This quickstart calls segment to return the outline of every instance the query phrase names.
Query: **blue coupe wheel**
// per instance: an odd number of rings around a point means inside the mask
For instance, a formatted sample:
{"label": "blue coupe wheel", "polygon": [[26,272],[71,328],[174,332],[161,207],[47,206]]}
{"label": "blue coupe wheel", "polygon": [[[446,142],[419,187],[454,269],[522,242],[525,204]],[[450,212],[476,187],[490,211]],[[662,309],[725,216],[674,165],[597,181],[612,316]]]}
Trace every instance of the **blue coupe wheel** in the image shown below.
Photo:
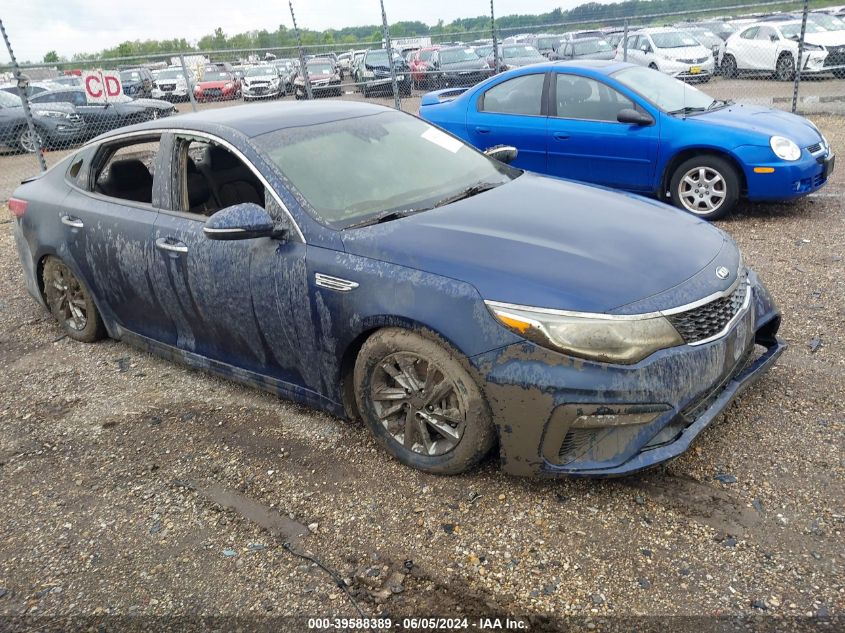
{"label": "blue coupe wheel", "polygon": [[671,183],[671,194],[673,202],[676,206],[705,219],[712,220],[723,216],[731,211],[737,202],[739,194],[739,180],[733,167],[725,160],[717,156],[706,155],[689,159],[676,168]]}

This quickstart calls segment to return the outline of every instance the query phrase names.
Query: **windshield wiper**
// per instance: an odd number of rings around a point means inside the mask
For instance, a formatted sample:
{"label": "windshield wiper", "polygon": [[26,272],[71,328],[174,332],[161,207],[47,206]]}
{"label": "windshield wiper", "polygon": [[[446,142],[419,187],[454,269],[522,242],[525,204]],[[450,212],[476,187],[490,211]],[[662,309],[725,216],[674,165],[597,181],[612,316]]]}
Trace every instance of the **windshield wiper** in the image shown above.
{"label": "windshield wiper", "polygon": [[466,188],[452,195],[442,199],[434,203],[433,208],[444,206],[460,200],[465,199],[497,187],[500,183],[484,182],[482,181]]}
{"label": "windshield wiper", "polygon": [[734,102],[730,100],[724,100],[714,99],[710,105],[707,108],[708,111],[721,107],[725,107],[733,104]]}
{"label": "windshield wiper", "polygon": [[412,209],[394,210],[390,210],[353,224],[344,227],[344,229],[358,228],[391,221],[425,210],[423,209],[410,208]]}
{"label": "windshield wiper", "polygon": [[667,112],[671,115],[682,114],[687,114],[697,112],[702,112],[708,110],[709,108],[700,107],[696,106],[685,106],[683,108]]}

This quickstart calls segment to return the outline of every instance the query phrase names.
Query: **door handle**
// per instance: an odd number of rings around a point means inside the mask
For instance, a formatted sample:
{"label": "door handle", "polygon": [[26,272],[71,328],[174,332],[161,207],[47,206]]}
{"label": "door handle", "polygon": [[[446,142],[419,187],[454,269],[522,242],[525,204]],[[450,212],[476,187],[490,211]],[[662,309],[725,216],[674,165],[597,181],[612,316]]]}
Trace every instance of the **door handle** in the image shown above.
{"label": "door handle", "polygon": [[60,219],[63,224],[70,227],[80,229],[84,227],[83,221],[78,218],[74,216],[68,215],[62,215]]}
{"label": "door handle", "polygon": [[475,129],[479,134],[487,134],[491,131],[490,130],[489,128],[477,126]]}
{"label": "door handle", "polygon": [[189,252],[186,244],[171,237],[157,238],[155,244],[159,250],[182,254]]}
{"label": "door handle", "polygon": [[555,139],[562,140],[566,140],[570,138],[571,137],[567,134],[561,133],[554,133],[553,135]]}

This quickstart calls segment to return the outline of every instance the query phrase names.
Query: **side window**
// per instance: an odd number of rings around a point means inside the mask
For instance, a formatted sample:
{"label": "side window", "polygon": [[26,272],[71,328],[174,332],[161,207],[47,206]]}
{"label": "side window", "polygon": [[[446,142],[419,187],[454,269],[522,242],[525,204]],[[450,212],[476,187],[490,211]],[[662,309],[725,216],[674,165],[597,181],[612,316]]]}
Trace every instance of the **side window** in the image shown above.
{"label": "side window", "polygon": [[94,190],[98,193],[115,198],[148,204],[152,203],[152,196],[155,161],[159,151],[160,138],[148,139],[118,146],[108,145],[102,147],[95,162],[99,166],[94,179]]}
{"label": "side window", "polygon": [[750,40],[755,38],[758,31],[760,27],[752,27],[743,32],[740,36],[741,38]]}
{"label": "side window", "polygon": [[66,174],[66,180],[70,183],[82,189],[89,190],[90,163],[88,159],[91,153],[83,149],[72,159]]}
{"label": "side window", "polygon": [[619,111],[626,108],[635,109],[633,102],[609,86],[594,80],[572,75],[556,74],[556,82],[555,95],[558,118],[616,122]]}
{"label": "side window", "polygon": [[183,139],[177,146],[180,169],[179,190],[180,199],[178,207],[181,211],[205,216],[209,216],[221,209],[243,203],[253,203],[265,207],[265,189],[250,167],[228,149],[209,140],[201,139]]}
{"label": "side window", "polygon": [[59,95],[55,93],[51,94],[47,94],[35,95],[29,95],[30,100],[36,103],[56,103]]}
{"label": "side window", "polygon": [[503,82],[489,89],[483,94],[479,109],[485,112],[524,115],[540,115],[545,74],[531,74],[517,77]]}
{"label": "side window", "polygon": [[775,40],[777,40],[776,32],[770,27],[764,27],[759,28],[755,39],[759,40],[768,41],[772,41],[773,35]]}

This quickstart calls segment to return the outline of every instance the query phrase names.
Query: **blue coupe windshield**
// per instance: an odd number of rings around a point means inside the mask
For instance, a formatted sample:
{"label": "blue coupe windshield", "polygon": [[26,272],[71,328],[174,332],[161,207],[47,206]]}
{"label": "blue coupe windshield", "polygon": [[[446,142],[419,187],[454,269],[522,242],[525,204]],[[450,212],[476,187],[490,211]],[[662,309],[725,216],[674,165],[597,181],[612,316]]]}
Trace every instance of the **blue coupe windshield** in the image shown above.
{"label": "blue coupe windshield", "polygon": [[674,112],[686,110],[707,109],[713,103],[714,99],[705,93],[694,87],[671,77],[659,71],[640,66],[632,66],[613,73],[612,77],[620,83],[643,96],[665,112]]}

